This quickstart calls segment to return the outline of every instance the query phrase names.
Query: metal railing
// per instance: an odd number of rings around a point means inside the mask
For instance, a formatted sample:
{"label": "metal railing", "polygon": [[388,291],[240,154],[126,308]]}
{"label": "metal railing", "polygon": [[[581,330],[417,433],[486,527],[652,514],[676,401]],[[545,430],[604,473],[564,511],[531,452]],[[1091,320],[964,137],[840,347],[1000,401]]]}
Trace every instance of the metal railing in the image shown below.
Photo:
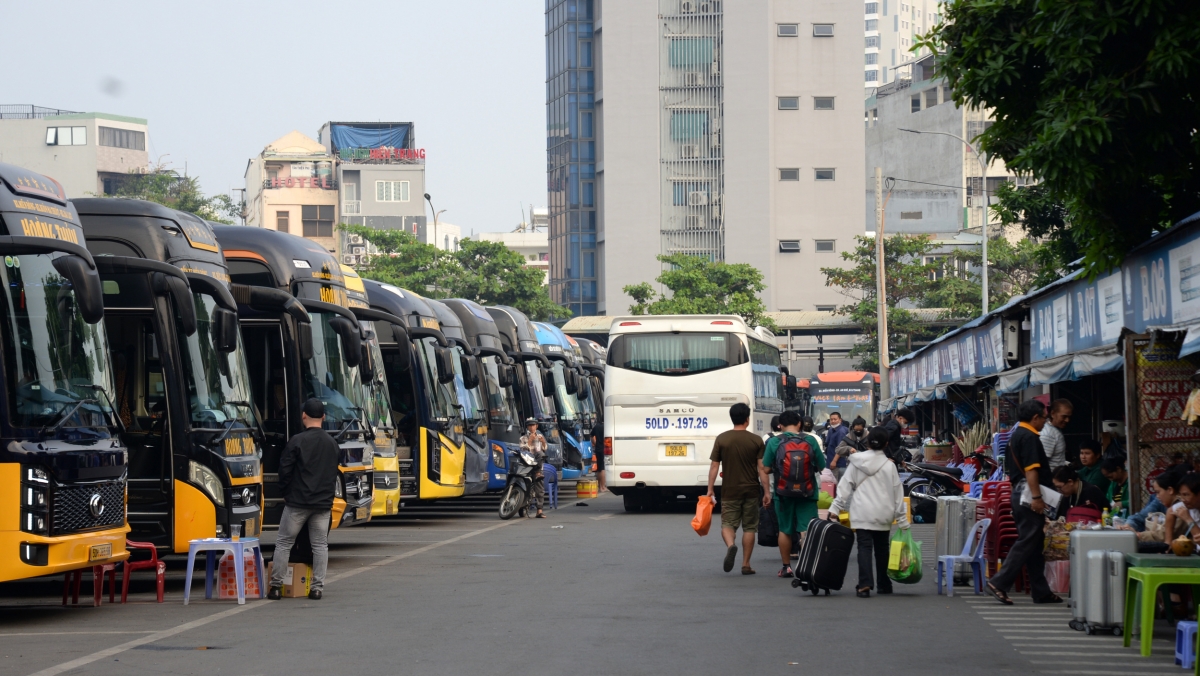
{"label": "metal railing", "polygon": [[38,106],[30,104],[0,104],[0,119],[42,119],[50,117],[62,115],[79,114],[78,111],[72,111]]}
{"label": "metal railing", "polygon": [[357,201],[344,201],[342,207],[342,213],[345,215],[357,215],[361,214],[361,201],[355,200]]}

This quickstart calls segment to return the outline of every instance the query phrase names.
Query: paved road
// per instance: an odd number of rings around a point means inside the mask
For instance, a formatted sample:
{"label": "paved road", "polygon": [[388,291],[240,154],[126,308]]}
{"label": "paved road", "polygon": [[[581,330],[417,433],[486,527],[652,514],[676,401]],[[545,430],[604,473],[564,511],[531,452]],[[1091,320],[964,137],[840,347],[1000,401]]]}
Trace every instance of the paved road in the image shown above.
{"label": "paved road", "polygon": [[[625,514],[618,499],[608,495],[579,508],[569,499],[549,519],[500,522],[488,500],[434,505],[332,534],[330,577],[324,600],[249,601],[245,606],[211,600],[182,606],[182,564],[173,560],[166,604],[155,604],[148,583],[126,605],[63,609],[58,605],[61,581],[52,579],[0,586],[0,651],[4,674],[162,674],[247,675],[362,673],[413,674],[934,674],[1056,673],[1061,674],[1180,674],[1164,627],[1153,658],[1142,658],[1112,637],[1088,637],[1067,628],[1065,607],[1032,606],[1024,596],[1008,610],[986,597],[937,597],[928,555],[926,580],[888,597],[856,598],[852,591],[857,569],[852,562],[846,589],[829,597],[813,597],[776,578],[776,551],[755,550],[755,577],[721,572],[722,547],[715,533],[700,539],[689,528],[690,513]],[[932,549],[932,526],[919,526],[913,531]]]}

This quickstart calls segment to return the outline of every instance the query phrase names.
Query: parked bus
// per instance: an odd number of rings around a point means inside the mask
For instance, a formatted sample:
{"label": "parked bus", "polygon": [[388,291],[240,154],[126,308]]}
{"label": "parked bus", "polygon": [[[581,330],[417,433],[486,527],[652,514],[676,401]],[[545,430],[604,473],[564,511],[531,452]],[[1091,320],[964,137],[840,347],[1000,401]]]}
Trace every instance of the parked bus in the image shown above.
{"label": "parked bus", "polygon": [[558,327],[542,322],[533,322],[542,352],[552,361],[552,368],[544,386],[555,407],[560,435],[563,441],[563,465],[561,469],[561,477],[568,480],[577,479],[588,471],[591,465],[590,443],[585,443],[584,404],[578,399],[581,389],[579,369],[574,351],[567,337]]}
{"label": "parked bus", "polygon": [[860,371],[824,372],[810,379],[808,415],[812,417],[816,426],[824,425],[831,413],[838,412],[847,424],[860,416],[866,421],[868,427],[874,424],[879,384],[879,374]]}
{"label": "parked bus", "polygon": [[125,502],[127,479],[127,451],[120,437],[120,422],[112,404],[116,391],[105,328],[102,283],[75,210],[57,181],[12,165],[0,164],[0,253],[3,257],[0,344],[6,401],[0,408],[0,498],[4,505],[0,522],[0,582],[43,576],[127,559]]}
{"label": "parked bus", "polygon": [[443,334],[453,345],[454,386],[461,412],[464,432],[464,495],[472,495],[486,492],[488,480],[488,432],[487,409],[480,386],[480,367],[475,349],[467,339],[463,325],[457,314],[441,301],[425,299],[438,318]]}
{"label": "parked bus", "polygon": [[459,317],[467,341],[476,353],[481,372],[479,393],[486,407],[487,479],[486,491],[500,491],[506,486],[508,466],[507,460],[510,453],[514,452],[524,429],[514,388],[514,363],[503,347],[499,330],[495,322],[485,308],[472,301],[463,299],[450,299],[442,302]]}
{"label": "parked bus", "polygon": [[232,291],[237,302],[240,327],[250,369],[252,400],[260,406],[265,439],[263,453],[264,525],[277,526],[283,509],[282,487],[278,482],[279,459],[287,440],[301,431],[301,407],[308,398],[317,398],[325,404],[324,426],[339,444],[339,474],[332,513],[332,528],[368,523],[372,515],[373,489],[373,449],[371,428],[364,416],[364,391],[357,368],[362,359],[362,329],[350,306],[340,266],[331,254],[308,239],[272,230],[233,226],[213,226],[213,231],[223,250],[234,285]]}
{"label": "parked bus", "polygon": [[610,491],[623,497],[626,511],[639,511],[680,495],[696,496],[705,493],[713,441],[718,434],[732,428],[728,409],[738,402],[751,407],[750,431],[760,435],[768,431],[770,418],[784,410],[780,390],[781,365],[772,334],[762,329],[750,329],[739,316],[729,315],[616,317],[612,320],[604,387],[606,466]]}
{"label": "parked bus", "polygon": [[262,471],[260,462],[262,433],[251,399],[247,365],[239,337],[237,311],[224,258],[208,223],[192,215],[143,200],[89,198],[73,200],[103,280],[105,318],[116,384],[114,403],[122,422],[122,438],[129,451],[128,516],[132,540],[151,543],[165,552],[186,553],[192,539],[227,536],[236,524],[247,537],[257,536],[261,528]]}
{"label": "parked bus", "polygon": [[534,419],[539,422],[539,429],[547,441],[547,462],[560,471],[563,466],[563,446],[557,423],[553,400],[545,395],[545,379],[553,366],[540,347],[533,324],[524,313],[510,306],[495,306],[486,308],[496,323],[501,335],[501,341],[510,358],[520,365],[515,370],[514,387],[523,420]]}
{"label": "parked bus", "polygon": [[397,429],[398,459],[402,500],[431,500],[460,497],[464,494],[465,429],[454,384],[455,380],[453,344],[442,334],[437,314],[422,297],[409,291],[370,280],[364,280],[372,310],[402,319],[406,324],[406,333],[397,330],[393,323],[376,321],[394,423]]}

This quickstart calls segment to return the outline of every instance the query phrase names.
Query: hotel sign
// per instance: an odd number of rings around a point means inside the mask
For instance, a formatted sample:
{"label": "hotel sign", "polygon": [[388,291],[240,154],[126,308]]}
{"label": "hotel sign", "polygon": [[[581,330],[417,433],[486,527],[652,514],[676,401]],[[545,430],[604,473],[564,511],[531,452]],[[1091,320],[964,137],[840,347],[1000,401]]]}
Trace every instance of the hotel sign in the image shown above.
{"label": "hotel sign", "polygon": [[384,146],[377,148],[367,148],[363,147],[353,148],[339,148],[339,156],[344,161],[379,160],[405,160],[410,161],[425,160],[426,152],[424,148],[419,149],[397,148]]}

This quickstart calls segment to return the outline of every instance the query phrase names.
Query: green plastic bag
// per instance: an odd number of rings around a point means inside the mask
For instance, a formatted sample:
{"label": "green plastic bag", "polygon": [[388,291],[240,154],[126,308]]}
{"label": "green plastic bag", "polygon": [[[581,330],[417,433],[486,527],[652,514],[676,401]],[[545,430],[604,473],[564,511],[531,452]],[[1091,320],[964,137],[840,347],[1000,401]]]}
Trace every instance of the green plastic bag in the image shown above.
{"label": "green plastic bag", "polygon": [[922,566],[921,543],[913,540],[909,529],[900,529],[891,537],[891,548],[887,573],[890,579],[901,584],[917,584],[922,578]]}
{"label": "green plastic bag", "polygon": [[818,509],[827,510],[831,507],[834,498],[824,491],[820,491],[818,501]]}

